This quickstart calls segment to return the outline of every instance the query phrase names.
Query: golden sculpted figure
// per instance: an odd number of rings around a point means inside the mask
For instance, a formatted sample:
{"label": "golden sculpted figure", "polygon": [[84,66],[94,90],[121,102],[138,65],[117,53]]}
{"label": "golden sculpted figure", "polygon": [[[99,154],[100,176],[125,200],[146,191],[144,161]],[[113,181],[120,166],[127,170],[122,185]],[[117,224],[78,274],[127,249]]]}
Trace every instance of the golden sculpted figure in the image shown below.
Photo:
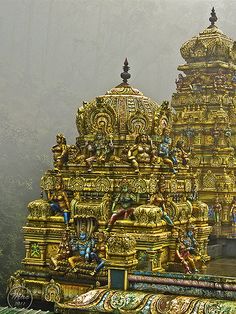
{"label": "golden sculpted figure", "polygon": [[194,273],[198,272],[198,269],[196,267],[195,260],[194,262],[194,257],[191,253],[193,250],[191,240],[187,235],[186,237],[183,233],[179,233],[179,237],[177,242],[176,251],[176,256],[177,260],[179,260],[183,266],[185,270],[185,272],[191,274],[192,272]]}
{"label": "golden sculpted figure", "polygon": [[190,155],[191,155],[191,151],[187,151],[185,148],[184,141],[182,140],[178,140],[176,144],[176,153],[177,159],[179,159],[181,161],[182,165],[186,166],[188,164]]}
{"label": "golden sculpted figure", "polygon": [[172,141],[169,135],[170,134],[165,134],[161,143],[159,147],[159,150],[158,155],[161,157],[164,164],[167,164],[173,173],[176,173],[176,169],[174,169],[174,165],[178,165],[177,164],[176,152],[175,149],[171,149],[171,145]]}
{"label": "golden sculpted figure", "polygon": [[54,163],[55,170],[61,170],[64,164],[66,164],[68,160],[68,147],[66,143],[66,139],[63,134],[59,133],[61,134],[57,134],[56,139],[57,144],[52,147],[52,148]]}
{"label": "golden sculpted figure", "polygon": [[54,268],[54,270],[59,270],[60,268],[60,267],[59,263],[67,260],[71,254],[72,253],[71,249],[70,240],[70,236],[68,232],[68,230],[67,230],[63,233],[62,238],[62,239],[58,247],[58,250],[56,255],[51,257],[51,261],[52,261]]}
{"label": "golden sculpted figure", "polygon": [[139,172],[139,167],[142,163],[144,165],[147,164],[151,164],[155,163],[158,159],[157,155],[156,154],[156,148],[151,139],[148,135],[142,134],[140,134],[136,137],[135,144],[129,149],[128,154],[128,159],[131,164],[135,170],[135,172]]}
{"label": "golden sculpted figure", "polygon": [[222,207],[222,206],[219,200],[219,199],[218,195],[215,200],[215,203],[213,208],[214,212],[214,219],[216,224],[217,224],[221,223]]}
{"label": "golden sculpted figure", "polygon": [[126,219],[132,216],[134,210],[133,205],[139,202],[139,194],[136,196],[135,194],[130,192],[129,189],[128,183],[124,181],[123,181],[120,192],[116,197],[112,205],[112,215],[108,223],[107,231],[111,231],[112,228],[115,222],[119,219]]}
{"label": "golden sculpted figure", "polygon": [[232,220],[232,224],[235,225],[236,223],[236,197],[234,197],[231,205],[230,211],[230,215]]}
{"label": "golden sculpted figure", "polygon": [[113,156],[114,148],[112,138],[112,136],[108,136],[100,131],[97,133],[93,142],[88,143],[87,147],[87,151],[90,156],[89,157],[85,159],[88,170],[90,173],[92,170],[92,166],[95,161],[99,164],[103,164],[108,161],[112,159],[111,157],[115,157]]}
{"label": "golden sculpted figure", "polygon": [[150,199],[150,205],[154,205],[159,207],[161,209],[162,213],[162,218],[169,226],[173,227],[174,225],[173,221],[171,219],[168,215],[166,208],[167,197],[166,184],[164,176],[162,176],[159,181],[157,185],[157,189],[155,194],[152,195]]}
{"label": "golden sculpted figure", "polygon": [[70,203],[66,191],[65,193],[63,182],[61,178],[60,177],[59,181],[56,181],[55,187],[53,192],[51,191],[47,191],[47,195],[48,199],[53,215],[58,216],[64,216],[65,223],[68,224],[69,220],[69,213]]}

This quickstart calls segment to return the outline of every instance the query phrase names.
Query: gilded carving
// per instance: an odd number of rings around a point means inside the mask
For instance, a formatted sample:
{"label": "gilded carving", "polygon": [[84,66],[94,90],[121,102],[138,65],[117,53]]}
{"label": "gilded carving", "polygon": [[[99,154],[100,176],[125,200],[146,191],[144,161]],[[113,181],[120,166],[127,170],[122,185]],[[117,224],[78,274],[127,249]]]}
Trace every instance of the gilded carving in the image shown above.
{"label": "gilded carving", "polygon": [[57,303],[61,301],[63,297],[63,293],[61,287],[61,285],[56,282],[52,279],[51,279],[49,283],[44,286],[44,290],[43,295],[44,293],[44,299],[48,302],[52,302]]}
{"label": "gilded carving", "polygon": [[133,252],[135,247],[136,247],[136,242],[134,237],[125,234],[123,235],[116,234],[108,239],[107,244],[107,248],[108,254],[112,254],[116,253],[118,255],[120,254],[127,255],[131,252]]}

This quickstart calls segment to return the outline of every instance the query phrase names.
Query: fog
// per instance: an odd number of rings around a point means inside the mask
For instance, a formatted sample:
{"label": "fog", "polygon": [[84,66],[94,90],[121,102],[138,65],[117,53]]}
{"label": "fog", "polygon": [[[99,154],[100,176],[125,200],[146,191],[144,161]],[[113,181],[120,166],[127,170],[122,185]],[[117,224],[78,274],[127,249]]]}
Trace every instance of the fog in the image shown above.
{"label": "fog", "polygon": [[[165,99],[170,99],[175,87],[175,79],[177,75],[177,66],[183,63],[179,50],[182,44],[208,26],[211,9],[214,5],[218,18],[217,26],[235,40],[236,19],[236,1],[180,0],[32,0],[0,0],[0,150],[0,182],[1,196],[0,211],[1,215],[0,226],[1,241],[0,246],[0,281],[4,281],[8,273],[14,270],[23,255],[21,227],[27,216],[26,206],[29,201],[39,196],[39,180],[44,171],[51,166],[51,156],[50,147],[54,145],[57,132],[64,133],[69,143],[74,143],[76,134],[75,117],[77,107],[81,105],[83,100],[89,101],[121,82],[120,75],[125,57],[129,59],[131,78],[129,83],[141,90],[146,95],[160,102]],[[6,263],[11,265],[4,269]]]}

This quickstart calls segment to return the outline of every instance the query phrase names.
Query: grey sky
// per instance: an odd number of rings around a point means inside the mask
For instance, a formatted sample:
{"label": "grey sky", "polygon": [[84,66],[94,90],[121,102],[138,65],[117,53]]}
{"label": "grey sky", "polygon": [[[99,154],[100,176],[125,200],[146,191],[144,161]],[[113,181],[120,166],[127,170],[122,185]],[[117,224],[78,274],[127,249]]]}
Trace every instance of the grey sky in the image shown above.
{"label": "grey sky", "polygon": [[[149,96],[157,100],[169,99],[175,87],[174,83],[177,65],[183,62],[179,53],[179,49],[182,43],[209,25],[208,19],[211,8],[214,4],[219,19],[217,25],[229,36],[236,38],[235,25],[236,1],[165,0],[21,0],[0,0],[0,36],[1,40],[0,59],[0,103],[5,104],[14,122],[20,125],[24,124],[34,128],[49,123],[54,124],[47,136],[53,137],[58,130],[68,132],[67,136],[72,139],[75,134],[74,119],[76,108],[84,100],[89,100],[105,91],[120,82],[119,76],[124,58],[127,56],[130,63],[132,76],[131,83]],[[51,116],[56,109],[56,114]]]}
{"label": "grey sky", "polygon": [[[33,182],[38,182],[40,175],[51,159],[50,147],[54,144],[56,133],[60,131],[66,135],[69,143],[73,143],[76,135],[75,118],[76,110],[83,100],[89,100],[120,83],[120,73],[124,58],[128,57],[132,76],[130,83],[152,98],[158,101],[170,99],[175,87],[174,81],[177,75],[177,66],[183,62],[179,52],[180,45],[207,27],[211,9],[214,4],[218,18],[217,25],[230,37],[235,38],[236,20],[235,22],[236,1],[177,0],[0,0],[0,38],[1,42],[0,55],[0,146],[1,150],[0,163],[1,174],[7,174],[25,176]],[[40,170],[35,166],[29,166],[29,161],[37,159],[45,161]]]}

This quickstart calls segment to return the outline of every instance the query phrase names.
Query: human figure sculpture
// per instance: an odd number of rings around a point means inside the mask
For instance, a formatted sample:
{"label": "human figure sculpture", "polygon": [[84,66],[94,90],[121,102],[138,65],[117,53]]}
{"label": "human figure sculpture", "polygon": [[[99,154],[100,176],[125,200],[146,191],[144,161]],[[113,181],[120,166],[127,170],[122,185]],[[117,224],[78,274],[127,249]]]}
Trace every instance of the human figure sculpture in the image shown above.
{"label": "human figure sculpture", "polygon": [[91,263],[95,261],[96,265],[90,275],[94,276],[103,268],[105,264],[103,251],[101,248],[101,242],[105,239],[99,235],[97,240],[93,237],[89,236],[87,231],[86,224],[82,223],[78,237],[71,238],[72,256],[67,259],[73,271],[78,272],[77,265],[80,262]]}
{"label": "human figure sculpture", "polygon": [[54,163],[55,170],[61,170],[64,164],[66,164],[68,161],[68,146],[66,143],[66,139],[63,134],[57,134],[56,139],[57,144],[52,147],[52,148]]}
{"label": "human figure sculpture", "polygon": [[231,145],[231,141],[232,131],[229,125],[225,130],[225,131],[224,133],[227,145],[227,147],[230,147]]}
{"label": "human figure sculpture", "polygon": [[91,260],[91,253],[93,250],[95,246],[95,242],[94,238],[91,238],[88,233],[86,228],[86,224],[82,224],[79,233],[78,237],[74,237],[71,239],[72,255],[72,256],[68,258],[68,261],[73,271],[77,271],[76,266],[78,262],[90,262]]}
{"label": "human figure sculpture", "polygon": [[177,243],[176,250],[176,256],[183,266],[185,270],[185,272],[191,274],[193,271],[194,273],[198,272],[198,269],[196,267],[194,259],[190,252],[191,250],[191,242],[189,238],[188,237],[180,236],[180,237]]}
{"label": "human figure sculpture", "polygon": [[160,180],[157,186],[157,188],[156,193],[151,196],[150,201],[150,205],[154,205],[159,207],[160,208],[162,212],[162,216],[161,219],[163,219],[168,225],[173,227],[174,225],[173,221],[171,219],[168,215],[166,211],[166,199],[165,195],[166,191],[166,184],[164,178],[160,178]]}
{"label": "human figure sculpture", "polygon": [[217,125],[216,123],[213,130],[212,128],[212,134],[215,148],[216,147],[219,145],[220,134],[220,130],[218,126]]}
{"label": "human figure sculpture", "polygon": [[221,216],[222,210],[222,206],[220,202],[219,203],[219,198],[217,195],[215,202],[213,209],[214,209],[214,217],[215,223],[218,223],[216,224],[220,223]]}
{"label": "human figure sculpture", "polygon": [[[112,209],[111,210],[113,214],[112,215],[108,223],[107,231],[111,231],[114,224],[118,219],[126,219],[130,217],[133,213],[134,210],[133,205],[139,201],[139,193],[137,196],[133,193],[129,191],[129,187],[127,182],[123,182],[120,193],[117,195],[112,205]],[[118,207],[118,208],[115,207],[119,206]]]}
{"label": "human figure sculpture", "polygon": [[187,145],[191,146],[193,141],[194,136],[196,135],[194,129],[189,126],[187,126],[187,127],[183,132],[184,134],[187,138]]}
{"label": "human figure sculpture", "polygon": [[188,224],[186,228],[186,237],[189,242],[190,246],[189,244],[189,250],[191,254],[196,255],[198,252],[198,243],[195,237],[195,228],[192,224]]}
{"label": "human figure sculpture", "polygon": [[79,144],[80,139],[78,136],[76,139],[76,145],[72,147],[76,150],[75,151],[72,157],[72,162],[77,163],[75,164],[79,164],[84,161],[85,157],[80,146],[80,142]]}
{"label": "human figure sculpture", "polygon": [[128,154],[128,160],[131,164],[137,173],[139,172],[139,168],[140,164],[153,164],[156,160],[157,162],[156,148],[153,144],[152,141],[148,135],[142,134],[140,134],[136,137],[135,144],[129,149]]}
{"label": "human figure sculpture", "polygon": [[99,232],[96,238],[97,240],[95,244],[95,247],[91,253],[91,261],[95,261],[96,263],[96,265],[94,269],[91,273],[92,276],[95,276],[105,265],[105,261],[104,259],[106,255],[105,240],[106,242],[105,236],[103,232]]}
{"label": "human figure sculpture", "polygon": [[179,90],[182,88],[184,80],[184,76],[180,73],[178,75],[178,79],[175,80],[176,86],[178,91]]}
{"label": "human figure sculpture", "polygon": [[176,145],[177,153],[176,151],[177,158],[178,158],[182,161],[182,165],[186,166],[188,164],[190,155],[191,155],[191,151],[187,152],[185,148],[184,141],[180,140],[178,141],[177,141]]}
{"label": "human figure sculpture", "polygon": [[173,173],[176,173],[176,171],[174,168],[174,163],[176,166],[177,162],[176,155],[176,151],[170,149],[171,142],[171,138],[167,135],[165,135],[159,147],[159,154],[158,154],[162,159],[165,164],[167,164]]}
{"label": "human figure sculpture", "polygon": [[236,197],[234,197],[231,205],[230,212],[233,225],[234,224],[236,224]]}
{"label": "human figure sculpture", "polygon": [[91,156],[85,159],[86,164],[88,168],[88,171],[91,172],[92,170],[92,166],[93,162],[104,163],[109,160],[113,154],[114,150],[113,142],[111,137],[107,138],[107,136],[103,133],[99,131],[96,135],[94,140],[92,143],[88,143],[87,147],[88,153],[92,155]]}
{"label": "human figure sculpture", "polygon": [[69,235],[67,231],[65,231],[62,236],[62,239],[59,245],[58,250],[56,255],[51,257],[51,260],[54,266],[54,270],[59,270],[60,266],[59,267],[59,262],[63,261],[68,259],[71,254],[71,252],[70,239]]}
{"label": "human figure sculpture", "polygon": [[195,178],[194,177],[191,181],[191,190],[190,195],[188,199],[191,201],[197,201],[198,199],[198,188],[197,179]]}
{"label": "human figure sculpture", "polygon": [[55,189],[52,193],[52,191],[47,191],[47,195],[49,203],[53,213],[53,215],[58,216],[59,214],[59,216],[63,215],[64,217],[65,223],[69,224],[68,223],[69,221],[69,217],[68,217],[70,205],[67,194],[64,189],[64,185],[63,184],[62,179],[58,181],[57,181],[55,185]]}

